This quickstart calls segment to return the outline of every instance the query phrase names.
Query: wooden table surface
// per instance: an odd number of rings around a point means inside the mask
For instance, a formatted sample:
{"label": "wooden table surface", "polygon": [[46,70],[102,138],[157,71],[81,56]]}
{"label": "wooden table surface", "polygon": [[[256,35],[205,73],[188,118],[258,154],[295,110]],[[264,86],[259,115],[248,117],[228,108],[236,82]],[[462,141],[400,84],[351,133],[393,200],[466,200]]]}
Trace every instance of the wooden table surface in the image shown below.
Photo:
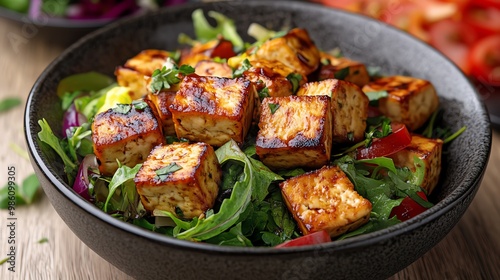
{"label": "wooden table surface", "polygon": [[[492,152],[483,182],[472,204],[458,224],[439,244],[410,266],[396,274],[390,279],[500,279],[500,202],[500,173],[497,168],[500,164],[500,134],[494,131]],[[16,225],[15,240],[17,248],[14,273],[8,270],[10,265],[6,263],[0,266],[0,279],[131,279],[129,277],[100,257],[79,240],[61,219],[50,204],[43,192],[36,203],[16,209]],[[28,24],[18,24],[0,18],[0,99],[10,96],[20,97],[24,102],[33,83],[46,66],[64,49],[64,45],[48,40],[40,31],[45,27]],[[4,137],[0,149],[0,186],[7,183],[7,167],[16,166],[16,177],[19,182],[33,172],[30,163],[12,149],[12,145],[18,145],[26,150],[23,130],[23,105],[0,115],[0,122]],[[7,224],[8,212],[0,209],[0,260],[5,259],[9,251],[8,238],[10,234]],[[39,243],[41,239],[47,239],[47,242]]]}

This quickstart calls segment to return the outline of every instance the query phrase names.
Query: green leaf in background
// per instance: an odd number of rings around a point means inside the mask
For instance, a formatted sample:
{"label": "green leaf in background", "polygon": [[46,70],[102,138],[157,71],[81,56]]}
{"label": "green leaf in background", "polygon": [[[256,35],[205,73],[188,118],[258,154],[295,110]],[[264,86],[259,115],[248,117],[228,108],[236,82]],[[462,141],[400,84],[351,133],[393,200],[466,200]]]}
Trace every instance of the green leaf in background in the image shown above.
{"label": "green leaf in background", "polygon": [[294,95],[299,88],[300,84],[301,79],[302,81],[303,76],[297,73],[291,73],[287,75],[286,78],[292,85],[292,93],[293,91]]}
{"label": "green leaf in background", "polygon": [[37,243],[39,244],[48,243],[48,238],[44,237],[40,239]]}
{"label": "green leaf in background", "polygon": [[2,113],[14,108],[18,106],[22,103],[21,100],[21,99],[14,97],[9,97],[2,99],[0,102],[0,113]]}
{"label": "green leaf in background", "polygon": [[[16,205],[14,206],[19,206],[27,204],[32,204],[35,200],[37,196],[38,192],[40,188],[40,184],[35,174],[31,174],[26,177],[23,181],[21,185],[15,184],[15,186],[10,186],[15,188],[15,201]],[[7,183],[0,191],[0,209],[7,209],[9,206],[9,201],[12,201],[9,197],[9,186]]]}
{"label": "green leaf in background", "polygon": [[222,35],[224,39],[231,41],[233,45],[236,49],[240,50],[244,48],[244,42],[237,32],[236,27],[234,23],[231,19],[220,13],[213,11],[209,11],[207,15],[216,20],[216,26],[214,27],[208,22],[203,13],[203,9],[198,9],[192,12],[192,17],[194,29],[197,40],[202,42],[206,42],[217,38],[218,35]]}
{"label": "green leaf in background", "polygon": [[27,13],[29,8],[30,2],[30,0],[0,0],[0,6],[1,6],[19,13]]}
{"label": "green leaf in background", "polygon": [[87,72],[85,73],[77,74],[69,76],[61,80],[58,85],[57,91],[57,95],[62,98],[67,92],[84,91],[97,91],[107,87],[114,83],[114,80],[110,77],[97,72]]}

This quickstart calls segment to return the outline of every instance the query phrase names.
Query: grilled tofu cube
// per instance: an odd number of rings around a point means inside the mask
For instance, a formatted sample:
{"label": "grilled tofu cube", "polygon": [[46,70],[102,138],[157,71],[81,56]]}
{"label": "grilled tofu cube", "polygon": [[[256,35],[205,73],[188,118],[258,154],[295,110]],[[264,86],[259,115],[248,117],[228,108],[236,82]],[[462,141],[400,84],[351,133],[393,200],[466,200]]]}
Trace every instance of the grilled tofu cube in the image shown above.
{"label": "grilled tofu cube", "polygon": [[173,119],[169,107],[172,103],[175,97],[176,93],[175,91],[162,91],[156,94],[149,93],[146,97],[156,108],[157,118],[161,123],[163,130],[163,134],[166,136],[176,136],[175,129]]}
{"label": "grilled tofu cube", "polygon": [[321,63],[318,80],[333,79],[339,79],[350,82],[357,85],[357,86],[362,87],[370,82],[370,77],[367,70],[366,66],[362,63],[343,57],[338,58],[324,52],[321,52]]}
{"label": "grilled tofu cube", "polygon": [[308,32],[304,29],[294,28],[285,35],[280,37],[269,40],[262,44],[255,54],[255,57],[260,60],[274,61],[278,61],[304,76],[308,75],[315,71],[319,66],[320,62],[320,55],[319,51],[309,36]]}
{"label": "grilled tofu cube", "polygon": [[198,217],[213,206],[218,193],[218,186],[221,180],[221,169],[214,151],[212,147],[205,143],[177,143],[168,145],[160,145],[155,147],[134,178],[137,190],[145,209],[151,212],[158,210],[168,211],[182,219],[190,219]]}
{"label": "grilled tofu cube", "polygon": [[236,55],[233,49],[233,44],[229,41],[219,37],[218,39],[212,40],[202,44],[196,44],[191,48],[182,52],[181,51],[180,65],[186,64],[196,68],[197,63],[204,60],[211,60],[211,58],[217,58],[227,59]]}
{"label": "grilled tofu cube", "polygon": [[166,62],[168,57],[170,57],[170,53],[162,50],[149,49],[141,52],[134,57],[126,61],[123,67],[117,67],[115,70],[115,75],[117,78],[117,82],[120,86],[129,87],[133,93],[132,99],[136,99],[140,98],[148,93],[147,86],[147,80],[146,78],[151,76],[154,70],[161,69]]}
{"label": "grilled tofu cube", "polygon": [[254,104],[256,94],[254,85],[249,81],[243,78],[232,79],[216,77],[204,77],[193,74],[184,78],[172,104],[170,107],[173,117],[176,134],[180,138],[185,138],[197,142],[205,142],[214,146],[221,146],[231,139],[235,140],[237,143],[242,144],[247,134],[251,124]]}
{"label": "grilled tofu cube", "polygon": [[416,78],[403,76],[393,76],[381,78],[366,85],[362,88],[365,93],[369,92],[386,91],[389,97],[379,99],[379,109],[381,113],[391,119],[405,124],[412,131],[417,129],[423,125],[432,114],[439,107],[439,99],[433,85],[428,81]]}
{"label": "grilled tofu cube", "polygon": [[261,115],[259,123],[259,131],[256,140],[256,152],[264,164],[272,169],[288,169],[298,167],[318,168],[328,163],[330,158],[332,143],[332,119],[330,107],[330,98],[326,96],[290,96],[286,97],[265,98],[261,106]]}
{"label": "grilled tofu cube", "polygon": [[99,169],[102,175],[112,176],[118,167],[117,159],[122,164],[133,168],[136,164],[144,162],[152,149],[159,144],[164,143],[164,139],[161,126],[156,117],[152,107],[148,105],[141,109],[137,109],[135,105],[121,105],[96,115],[92,127],[92,138],[94,151],[99,163]]}
{"label": "grilled tofu cube", "polygon": [[200,76],[213,76],[231,78],[233,77],[233,72],[231,67],[226,63],[220,63],[215,61],[207,60],[202,60],[197,63],[195,69],[195,74],[199,75]]}
{"label": "grilled tofu cube", "polygon": [[[267,88],[267,96],[270,97],[288,96],[293,94],[291,82],[286,77],[290,74],[294,73],[292,69],[279,62],[271,62],[263,60],[256,60],[250,62],[252,66],[251,68],[243,73],[243,77],[255,83],[257,92],[261,92],[265,88]],[[304,83],[303,78],[300,82]]]}
{"label": "grilled tofu cube", "polygon": [[372,207],[370,201],[362,197],[355,191],[352,183],[341,169],[336,166],[325,166],[323,168],[288,179],[280,184],[281,191],[285,202],[289,210],[292,214],[299,227],[304,235],[322,230],[326,230],[332,238],[347,232],[355,229],[367,222],[368,222]]}
{"label": "grilled tofu cube", "polygon": [[359,87],[349,82],[332,79],[329,79],[317,82],[310,82],[303,85],[297,92],[297,96],[308,96],[325,95],[331,97],[331,108],[333,120],[333,132],[332,130],[333,143],[341,143],[358,142],[363,140],[366,127],[366,120],[368,116],[368,110],[369,100],[367,96],[363,93]]}
{"label": "grilled tofu cube", "polygon": [[396,153],[389,156],[394,162],[397,167],[408,167],[410,170],[415,171],[415,166],[414,157],[418,157],[423,161],[425,166],[424,179],[421,187],[425,190],[428,195],[431,194],[438,183],[441,169],[441,162],[443,141],[440,139],[432,139],[424,137],[423,136],[414,134],[411,141],[410,145],[404,149]]}

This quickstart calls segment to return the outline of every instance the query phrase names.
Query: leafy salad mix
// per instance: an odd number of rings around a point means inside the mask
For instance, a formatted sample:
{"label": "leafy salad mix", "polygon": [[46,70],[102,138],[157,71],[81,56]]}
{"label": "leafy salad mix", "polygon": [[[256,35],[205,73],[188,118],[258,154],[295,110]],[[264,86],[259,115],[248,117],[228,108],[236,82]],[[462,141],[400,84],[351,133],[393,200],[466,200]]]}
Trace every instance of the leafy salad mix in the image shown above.
{"label": "leafy salad mix", "polygon": [[[190,220],[183,220],[173,213],[155,210],[154,217],[145,211],[135,187],[133,179],[141,166],[130,167],[121,165],[113,176],[109,177],[99,174],[95,157],[93,153],[90,127],[94,116],[111,108],[115,110],[130,110],[131,106],[142,106],[140,101],[134,101],[117,91],[116,85],[110,77],[94,72],[72,75],[61,81],[57,90],[64,112],[62,134],[52,130],[46,119],[38,120],[41,130],[38,134],[42,147],[47,155],[57,155],[62,161],[68,182],[78,194],[105,212],[119,219],[155,232],[182,239],[223,245],[242,246],[274,246],[302,236],[282,197],[278,184],[285,179],[306,173],[302,168],[273,172],[257,158],[255,146],[255,132],[250,135],[241,147],[232,140],[216,150],[216,156],[222,168],[222,181],[215,205],[201,216]],[[415,157],[416,172],[412,172],[407,168],[397,168],[392,159],[385,157],[356,159],[355,153],[361,147],[369,147],[375,139],[390,135],[395,128],[386,117],[369,118],[364,141],[334,156],[333,164],[339,166],[353,183],[357,192],[372,203],[373,208],[368,222],[356,230],[338,237],[341,239],[379,230],[401,222],[401,218],[393,211],[408,199],[424,210],[432,206],[421,187],[424,171],[422,161]],[[249,33],[257,39],[255,43],[245,43],[237,33],[233,21],[216,12],[209,13],[217,22],[216,28],[210,25],[201,11],[196,11],[193,16],[196,40],[182,34],[178,37],[182,43],[205,42],[215,38],[221,34],[234,45],[236,53],[257,46],[269,38],[282,36],[282,32],[277,32],[254,26]],[[188,65],[170,69],[158,69],[152,74],[151,92],[179,83],[178,74],[190,74],[193,70]],[[449,142],[461,132],[451,135],[450,131],[434,128],[438,112],[436,112],[424,132],[429,137],[451,137],[444,141]],[[186,140],[167,136],[167,143]],[[373,103],[385,94],[378,94],[370,97]],[[235,77],[245,66],[244,62],[240,69],[233,69]],[[173,60],[179,59],[175,54],[171,56]]]}

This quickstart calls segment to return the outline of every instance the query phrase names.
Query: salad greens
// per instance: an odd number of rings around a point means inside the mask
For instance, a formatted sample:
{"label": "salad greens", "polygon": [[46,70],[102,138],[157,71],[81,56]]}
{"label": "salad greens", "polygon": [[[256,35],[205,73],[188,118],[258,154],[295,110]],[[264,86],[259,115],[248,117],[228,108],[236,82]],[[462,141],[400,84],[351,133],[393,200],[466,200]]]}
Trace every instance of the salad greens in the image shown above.
{"label": "salad greens", "polygon": [[8,111],[18,106],[22,103],[20,99],[15,97],[10,97],[0,100],[0,113]]}
{"label": "salad greens", "polygon": [[[17,206],[34,203],[33,202],[35,199],[40,186],[40,184],[35,174],[31,174],[23,180],[21,185],[17,184],[15,186],[16,189],[15,194],[16,207]],[[7,185],[0,189],[0,209],[7,209],[9,206],[9,186]]]}

